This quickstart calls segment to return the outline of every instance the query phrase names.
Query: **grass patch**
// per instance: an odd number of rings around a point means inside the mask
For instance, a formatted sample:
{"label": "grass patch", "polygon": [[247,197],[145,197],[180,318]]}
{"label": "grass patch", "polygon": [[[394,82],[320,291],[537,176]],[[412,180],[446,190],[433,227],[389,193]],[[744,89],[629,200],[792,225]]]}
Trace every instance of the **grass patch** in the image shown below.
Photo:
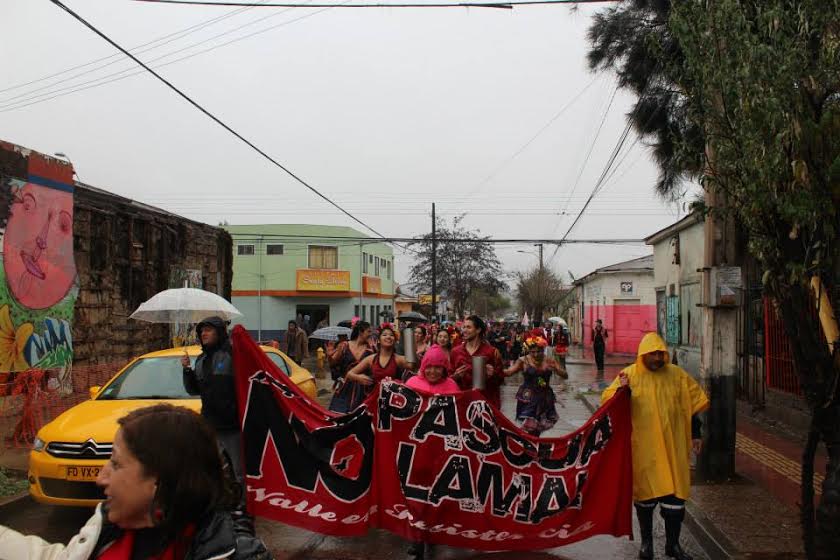
{"label": "grass patch", "polygon": [[10,496],[27,490],[29,486],[28,480],[24,477],[22,478],[14,472],[0,467],[0,497]]}

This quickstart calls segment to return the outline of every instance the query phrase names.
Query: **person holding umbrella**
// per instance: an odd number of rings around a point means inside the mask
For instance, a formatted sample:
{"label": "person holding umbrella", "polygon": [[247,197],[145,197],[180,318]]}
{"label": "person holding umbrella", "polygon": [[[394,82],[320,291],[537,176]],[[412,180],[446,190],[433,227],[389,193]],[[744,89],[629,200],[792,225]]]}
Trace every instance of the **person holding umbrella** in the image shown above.
{"label": "person holding umbrella", "polygon": [[197,323],[196,330],[202,350],[192,367],[186,351],[181,360],[183,371],[183,383],[186,391],[191,395],[199,395],[202,403],[201,414],[214,430],[223,455],[232,472],[233,479],[241,486],[240,509],[233,514],[245,520],[253,527],[251,519],[245,510],[245,488],[242,444],[235,387],[232,349],[227,330],[226,322],[220,317],[214,316]]}

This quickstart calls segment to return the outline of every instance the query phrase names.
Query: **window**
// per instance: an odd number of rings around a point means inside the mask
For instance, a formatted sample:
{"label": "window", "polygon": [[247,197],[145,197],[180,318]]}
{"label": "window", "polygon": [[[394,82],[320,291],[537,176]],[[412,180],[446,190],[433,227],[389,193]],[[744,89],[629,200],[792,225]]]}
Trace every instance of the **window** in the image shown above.
{"label": "window", "polygon": [[379,257],[376,257],[375,260],[375,274],[376,276],[380,276],[380,261]]}
{"label": "window", "polygon": [[376,324],[377,318],[375,312],[375,307],[374,305],[370,305],[370,318],[369,322],[372,324]]}
{"label": "window", "polygon": [[355,305],[354,308],[354,317],[359,317],[360,309],[359,310],[359,305]]}
{"label": "window", "polygon": [[388,261],[384,261],[385,271],[385,275],[386,279],[390,279],[391,278],[390,269],[390,262]]}
{"label": "window", "polygon": [[366,321],[367,320],[366,315],[366,306],[362,305],[361,308],[361,317],[360,317],[362,321]]}
{"label": "window", "polygon": [[309,268],[314,269],[338,269],[338,248],[333,246],[309,246]]}
{"label": "window", "polygon": [[368,262],[367,253],[362,252],[362,268],[363,268],[362,272],[365,274],[369,273],[368,272]]}
{"label": "window", "polygon": [[241,244],[237,246],[237,256],[253,256],[255,253],[255,246],[252,244]]}
{"label": "window", "polygon": [[284,245],[280,244],[267,244],[266,249],[266,255],[284,255]]}
{"label": "window", "polygon": [[372,264],[374,259],[373,255],[369,255],[368,257],[369,259],[369,263]]}
{"label": "window", "polygon": [[689,346],[696,347],[700,346],[702,335],[702,315],[701,310],[696,305],[701,302],[701,287],[699,283],[694,283],[690,284],[684,284],[679,287],[680,291],[680,306],[681,304],[680,318],[681,342]]}

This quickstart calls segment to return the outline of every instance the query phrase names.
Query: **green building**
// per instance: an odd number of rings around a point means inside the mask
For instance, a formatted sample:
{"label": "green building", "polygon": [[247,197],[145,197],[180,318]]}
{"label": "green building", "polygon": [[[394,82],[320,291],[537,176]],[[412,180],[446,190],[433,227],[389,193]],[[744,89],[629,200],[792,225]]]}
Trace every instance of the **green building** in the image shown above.
{"label": "green building", "polygon": [[394,282],[394,258],[392,248],[350,227],[317,225],[270,224],[266,225],[225,225],[233,239],[233,268],[232,303],[245,315],[240,321],[259,340],[279,339],[291,319],[301,324],[307,323],[311,331],[324,319],[330,326],[357,316],[374,324],[393,314]]}

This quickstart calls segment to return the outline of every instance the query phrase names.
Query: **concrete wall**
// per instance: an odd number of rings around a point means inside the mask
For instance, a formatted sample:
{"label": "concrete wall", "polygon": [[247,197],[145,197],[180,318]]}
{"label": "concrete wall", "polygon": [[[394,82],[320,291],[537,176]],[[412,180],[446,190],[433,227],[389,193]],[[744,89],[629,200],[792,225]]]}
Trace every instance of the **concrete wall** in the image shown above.
{"label": "concrete wall", "polygon": [[[609,334],[606,347],[607,352],[636,353],[640,340],[645,333],[656,329],[656,316],[655,293],[653,289],[654,276],[652,272],[627,271],[594,274],[578,285],[578,308],[575,327],[579,332],[581,320],[583,331],[583,343],[587,348],[592,346],[590,333],[597,319],[602,319]],[[622,291],[622,285],[627,286],[632,285],[631,291]],[[582,302],[583,316],[579,317]]]}
{"label": "concrete wall", "polygon": [[[702,302],[702,291],[701,287],[702,273],[697,271],[703,267],[703,222],[697,222],[653,244],[654,254],[654,286],[659,304],[664,305],[665,298],[678,295],[680,306],[680,342],[669,346],[673,360],[695,376],[699,378],[701,368],[702,326],[702,308],[696,305]],[[665,312],[663,307],[657,313],[657,325],[660,333],[667,339]]]}

